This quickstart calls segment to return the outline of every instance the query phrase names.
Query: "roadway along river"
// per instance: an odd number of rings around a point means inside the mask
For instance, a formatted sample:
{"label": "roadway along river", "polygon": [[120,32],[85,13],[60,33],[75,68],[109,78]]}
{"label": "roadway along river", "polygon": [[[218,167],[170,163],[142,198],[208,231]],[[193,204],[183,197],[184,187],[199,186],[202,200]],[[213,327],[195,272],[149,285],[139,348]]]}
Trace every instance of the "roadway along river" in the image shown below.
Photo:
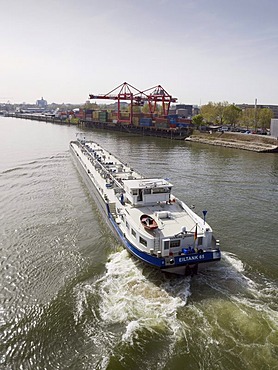
{"label": "roadway along river", "polygon": [[173,193],[190,205],[194,203],[196,212],[201,215],[203,209],[208,210],[207,219],[219,239],[223,252],[223,260],[209,271],[193,277],[169,277],[137,262],[127,254],[108,231],[72,162],[69,152],[69,141],[75,139],[76,127],[0,117],[1,136],[0,161],[0,262],[0,368],[5,370],[84,369],[135,370],[139,369],[196,370],[254,370],[278,369],[278,298],[277,294],[278,234],[278,154],[260,154],[232,149],[101,131],[90,132],[93,139],[146,175],[168,178],[175,184]]}

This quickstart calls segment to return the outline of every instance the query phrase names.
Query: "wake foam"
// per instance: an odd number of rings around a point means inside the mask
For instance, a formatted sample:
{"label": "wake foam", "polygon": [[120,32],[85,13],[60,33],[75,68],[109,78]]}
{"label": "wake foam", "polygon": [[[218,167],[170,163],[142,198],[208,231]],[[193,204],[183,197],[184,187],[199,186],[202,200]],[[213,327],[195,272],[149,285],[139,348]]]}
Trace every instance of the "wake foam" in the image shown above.
{"label": "wake foam", "polygon": [[126,250],[112,254],[110,261],[106,264],[107,272],[100,281],[99,292],[101,299],[99,310],[102,320],[109,323],[121,323],[125,325],[125,331],[122,335],[122,341],[128,342],[132,344],[134,339],[139,331],[145,329],[151,332],[158,332],[165,331],[177,339],[182,333],[181,323],[177,317],[177,313],[180,308],[186,305],[187,299],[190,294],[190,278],[177,278],[175,284],[171,284],[171,280],[167,280],[158,270],[159,278],[155,281],[144,275],[142,269],[138,267],[136,262],[128,254]]}

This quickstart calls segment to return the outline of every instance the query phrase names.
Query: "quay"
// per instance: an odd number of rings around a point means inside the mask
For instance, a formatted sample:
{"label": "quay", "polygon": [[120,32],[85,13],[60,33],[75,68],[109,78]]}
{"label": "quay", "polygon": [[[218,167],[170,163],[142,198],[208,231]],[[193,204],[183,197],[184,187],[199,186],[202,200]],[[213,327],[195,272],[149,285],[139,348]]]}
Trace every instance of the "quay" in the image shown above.
{"label": "quay", "polygon": [[133,124],[126,124],[119,122],[115,123],[111,122],[105,122],[85,120],[80,120],[80,126],[88,128],[101,129],[114,131],[118,131],[126,133],[144,136],[150,136],[170,139],[177,140],[184,140],[193,132],[192,128],[188,127],[182,127],[170,128],[172,127],[163,128],[152,126],[137,126]]}
{"label": "quay", "polygon": [[98,120],[84,119],[72,120],[68,118],[67,119],[63,119],[56,117],[38,114],[14,113],[9,113],[5,116],[16,118],[46,122],[63,125],[76,125],[82,128],[99,129],[105,130],[116,131],[131,134],[164,138],[175,140],[185,140],[193,131],[191,127],[179,127],[173,128],[169,127],[165,128],[161,128],[152,126],[138,126],[131,124],[127,124],[120,122],[115,123],[111,122],[102,122]]}
{"label": "quay", "polygon": [[39,114],[13,113],[6,113],[5,116],[8,117],[24,119],[31,120],[46,122],[48,122],[58,124],[63,124],[63,125],[67,124],[71,124],[76,125],[77,123],[68,119],[60,119],[62,118],[52,116]]}

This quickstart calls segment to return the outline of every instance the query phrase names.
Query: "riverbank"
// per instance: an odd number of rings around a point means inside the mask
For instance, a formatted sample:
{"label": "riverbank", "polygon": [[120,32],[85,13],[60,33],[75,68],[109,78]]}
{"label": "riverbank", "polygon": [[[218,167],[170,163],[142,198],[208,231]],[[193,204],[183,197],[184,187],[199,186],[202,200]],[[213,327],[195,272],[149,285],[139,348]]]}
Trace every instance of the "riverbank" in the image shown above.
{"label": "riverbank", "polygon": [[185,139],[187,141],[213,145],[226,147],[252,151],[259,152],[278,152],[278,140],[274,138],[261,135],[234,133],[233,132],[229,133],[215,132],[217,133],[202,133],[194,130],[194,133]]}

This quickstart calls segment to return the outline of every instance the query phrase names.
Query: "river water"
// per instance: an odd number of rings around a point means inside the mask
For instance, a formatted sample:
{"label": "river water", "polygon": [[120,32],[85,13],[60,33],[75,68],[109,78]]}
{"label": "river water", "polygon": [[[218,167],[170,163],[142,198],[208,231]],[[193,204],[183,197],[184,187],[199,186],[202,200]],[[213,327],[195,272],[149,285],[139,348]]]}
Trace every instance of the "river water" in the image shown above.
{"label": "river water", "polygon": [[233,149],[101,131],[86,131],[88,135],[145,175],[169,178],[174,185],[174,194],[190,205],[195,205],[196,212],[201,215],[204,208],[208,211],[207,219],[220,243],[223,253],[222,261],[206,272],[193,277],[169,276],[146,266],[129,256],[109,231],[75,168],[69,153],[69,141],[75,139],[77,127],[0,117],[1,138],[0,155],[0,263],[0,369],[48,369],[84,369],[135,370],[139,369],[198,370],[278,369],[278,295],[277,291],[278,265],[278,154],[261,154]]}

